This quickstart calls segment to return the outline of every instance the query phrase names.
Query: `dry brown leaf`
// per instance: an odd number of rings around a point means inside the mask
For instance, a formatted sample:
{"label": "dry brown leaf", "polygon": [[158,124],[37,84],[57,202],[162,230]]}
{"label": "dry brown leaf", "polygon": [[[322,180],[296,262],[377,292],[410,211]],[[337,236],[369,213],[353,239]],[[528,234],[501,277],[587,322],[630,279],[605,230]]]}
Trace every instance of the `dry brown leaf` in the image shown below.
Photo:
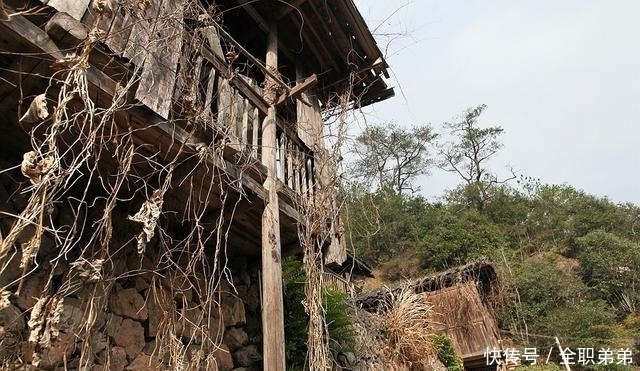
{"label": "dry brown leaf", "polygon": [[47,101],[45,93],[38,95],[34,98],[29,107],[23,116],[19,120],[20,123],[34,124],[42,121],[49,116],[49,112],[47,106]]}
{"label": "dry brown leaf", "polygon": [[133,216],[128,217],[129,220],[141,223],[143,226],[143,231],[138,235],[137,240],[138,244],[137,245],[138,253],[143,254],[147,243],[150,242],[154,235],[157,222],[161,212],[163,203],[163,197],[164,191],[160,190],[155,190],[152,195],[151,198],[143,203],[139,211]]}

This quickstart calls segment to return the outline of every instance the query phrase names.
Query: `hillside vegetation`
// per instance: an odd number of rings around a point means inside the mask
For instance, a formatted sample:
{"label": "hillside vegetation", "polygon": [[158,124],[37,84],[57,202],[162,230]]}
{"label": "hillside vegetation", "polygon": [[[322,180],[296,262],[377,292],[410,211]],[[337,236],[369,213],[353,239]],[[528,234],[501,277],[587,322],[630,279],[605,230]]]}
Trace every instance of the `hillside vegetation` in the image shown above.
{"label": "hillside vegetation", "polygon": [[[466,112],[459,123],[448,124],[448,142],[422,128],[423,136],[411,135],[400,141],[401,134],[411,132],[394,126],[368,129],[357,140],[358,156],[350,185],[343,192],[346,207],[344,216],[349,244],[361,258],[373,264],[387,282],[419,276],[463,264],[481,256],[487,256],[499,267],[501,288],[494,302],[496,315],[504,337],[520,348],[526,346],[548,349],[556,335],[566,348],[629,348],[635,352],[634,365],[639,365],[637,354],[640,343],[640,207],[629,203],[617,204],[608,199],[590,195],[569,185],[545,185],[534,179],[517,175],[501,180],[492,175],[486,161],[500,149],[501,127],[479,128],[477,121],[484,105]],[[410,173],[403,173],[402,163],[412,159],[402,153],[420,156],[422,167],[428,162],[461,175],[461,185],[444,195],[439,202],[429,202],[412,187],[413,174],[425,174],[409,167]],[[373,142],[367,136],[369,130],[379,130]],[[393,146],[406,146],[402,152]]]}

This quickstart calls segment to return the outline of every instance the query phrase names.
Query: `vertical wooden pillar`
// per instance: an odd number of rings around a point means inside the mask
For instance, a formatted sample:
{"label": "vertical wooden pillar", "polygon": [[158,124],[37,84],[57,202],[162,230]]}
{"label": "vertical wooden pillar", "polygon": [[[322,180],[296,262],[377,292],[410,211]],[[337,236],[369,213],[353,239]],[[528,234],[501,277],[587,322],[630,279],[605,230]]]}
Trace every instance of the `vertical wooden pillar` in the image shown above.
{"label": "vertical wooden pillar", "polygon": [[[276,109],[275,105],[276,97],[275,83],[267,75],[265,83],[265,98],[270,104],[262,129],[262,160],[267,169],[267,176],[264,187],[268,195],[264,212],[262,216],[262,318],[263,340],[263,362],[265,371],[285,371],[284,322],[281,256],[278,195],[276,189]],[[276,26],[272,25],[268,36],[266,60],[266,67],[275,72],[277,68],[278,43]]]}

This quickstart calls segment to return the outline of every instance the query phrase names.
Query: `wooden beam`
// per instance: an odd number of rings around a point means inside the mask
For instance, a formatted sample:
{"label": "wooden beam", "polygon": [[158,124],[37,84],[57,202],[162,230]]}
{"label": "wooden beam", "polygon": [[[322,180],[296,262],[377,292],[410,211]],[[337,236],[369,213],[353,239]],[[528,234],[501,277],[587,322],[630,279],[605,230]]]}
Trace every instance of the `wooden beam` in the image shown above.
{"label": "wooden beam", "polygon": [[263,32],[268,33],[270,28],[267,22],[250,3],[248,0],[236,0],[242,7],[258,24],[258,25]]}
{"label": "wooden beam", "polygon": [[349,59],[352,46],[348,38],[337,23],[338,21],[327,3],[323,8],[324,12],[320,11],[314,2],[310,2],[309,5],[316,16],[316,18],[313,22],[314,25],[320,24],[326,36],[331,35],[335,49],[342,63],[346,65],[345,69],[348,74],[349,64]]}
{"label": "wooden beam", "polygon": [[285,7],[280,12],[275,15],[275,21],[279,21],[280,20],[286,16],[294,10],[298,10],[296,9],[307,1],[308,0],[294,0]]}
{"label": "wooden beam", "polygon": [[[272,104],[263,123],[262,132],[262,160],[267,169],[267,178],[264,185],[267,196],[267,202],[262,217],[262,317],[263,339],[263,365],[265,371],[285,371],[284,326],[283,292],[282,285],[281,246],[279,215],[279,200],[277,191],[276,168],[276,140],[277,128],[276,107]],[[272,24],[267,41],[266,68],[277,72],[278,38],[276,24]],[[276,98],[273,89],[274,82],[268,74],[265,84],[265,99],[269,102],[275,102]]]}
{"label": "wooden beam", "polygon": [[[342,8],[344,14],[348,14],[351,18],[347,22],[351,28],[355,31],[358,43],[362,46],[365,51],[370,58],[376,58],[376,62],[374,62],[374,67],[378,74],[381,72],[388,80],[389,74],[387,70],[388,66],[375,40],[362,16],[352,2],[338,2],[337,5]],[[377,59],[381,59],[382,64],[377,64]]]}
{"label": "wooden beam", "polygon": [[268,110],[269,105],[255,90],[246,80],[231,72],[230,67],[223,59],[206,47],[202,47],[201,50],[203,57],[213,64],[214,68],[222,74],[224,78],[228,79],[230,84],[231,84],[243,93],[251,102],[254,105],[263,113],[266,114]]}
{"label": "wooden beam", "polygon": [[[318,32],[316,24],[321,23],[320,16],[316,14],[306,14],[306,18],[301,20],[299,17],[292,17],[291,21],[296,28],[301,30],[304,26],[309,32],[302,31],[301,35],[303,39],[303,47],[307,47],[314,56],[317,61],[320,68],[323,68],[322,63],[324,60],[331,68],[320,72],[324,73],[333,70],[334,73],[339,73],[345,68],[341,68],[339,63],[334,58],[332,53],[327,51],[329,50],[326,46],[323,53],[318,47],[323,45],[326,41],[326,37],[322,37]],[[326,35],[329,35],[329,31],[325,28]],[[313,10],[311,13],[315,13]]]}
{"label": "wooden beam", "polygon": [[[352,3],[347,5],[347,2],[336,2],[339,12],[350,18],[339,20],[336,13],[331,12],[332,16],[338,21],[341,21],[342,25],[350,28],[354,35],[347,35],[347,37],[352,36],[356,36],[356,43],[360,45],[369,58],[382,58],[382,54],[377,47],[375,40],[369,31],[364,20]],[[382,59],[383,64],[383,68],[386,67],[386,62]]]}
{"label": "wooden beam", "polygon": [[[316,85],[318,83],[317,76],[313,74],[302,82],[293,87],[290,91],[279,96],[276,102],[276,106],[277,106],[283,103],[289,98],[298,99],[302,93]],[[310,103],[306,101],[301,99],[303,103],[310,107]]]}
{"label": "wooden beam", "polygon": [[[336,60],[335,57],[337,55],[335,46],[327,44],[326,40],[329,35],[328,27],[320,27],[319,24],[324,24],[316,10],[311,6],[311,2],[303,2],[300,6],[305,5],[304,13],[304,20],[297,16],[292,16],[288,19],[295,28],[301,30],[302,46],[303,50],[312,57],[308,59],[314,63],[306,61],[304,64],[307,70],[315,70],[321,74],[326,85],[327,78],[330,82],[337,75],[343,74],[346,69],[346,65],[343,60]],[[324,94],[321,99],[326,100],[330,98],[324,85],[321,90]],[[299,62],[305,59],[300,57],[296,59]]]}
{"label": "wooden beam", "polygon": [[45,26],[45,30],[50,37],[61,47],[70,49],[76,47],[87,38],[89,30],[86,26],[66,13],[62,12],[57,12],[47,23]]}

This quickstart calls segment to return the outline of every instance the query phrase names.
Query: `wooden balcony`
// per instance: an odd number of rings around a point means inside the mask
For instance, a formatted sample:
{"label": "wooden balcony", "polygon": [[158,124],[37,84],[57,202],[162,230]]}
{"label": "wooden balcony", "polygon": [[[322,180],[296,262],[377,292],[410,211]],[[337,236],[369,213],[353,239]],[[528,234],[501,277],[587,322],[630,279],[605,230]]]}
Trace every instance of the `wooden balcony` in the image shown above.
{"label": "wooden balcony", "polygon": [[[276,142],[262,144],[262,128],[267,117],[268,104],[264,99],[257,81],[237,73],[228,73],[229,65],[223,59],[220,51],[215,52],[205,45],[200,45],[202,49],[192,56],[193,65],[188,67],[190,73],[195,72],[190,79],[201,83],[188,87],[189,82],[177,80],[176,91],[187,92],[187,97],[174,93],[176,100],[184,105],[186,100],[190,110],[208,115],[214,119],[209,124],[218,134],[218,139],[225,144],[225,157],[252,164],[263,165],[260,148],[264,145],[276,147],[276,173],[284,199],[290,205],[301,202],[295,198],[302,197],[313,198],[316,172],[315,153],[291,127],[299,126],[295,119],[284,120],[281,116],[277,118]],[[322,121],[316,121],[318,134],[322,129]]]}
{"label": "wooden balcony", "polygon": [[[240,205],[230,228],[237,233],[229,233],[229,244],[242,253],[258,253],[260,244],[260,219],[267,194],[263,186],[267,173],[260,149],[264,146],[276,147],[276,172],[282,222],[283,249],[295,248],[297,241],[298,206],[304,196],[312,200],[316,185],[315,152],[297,134],[295,117],[277,119],[276,141],[262,144],[262,131],[269,105],[263,97],[257,81],[239,73],[223,58],[221,49],[215,51],[200,38],[197,53],[191,53],[188,61],[171,55],[175,62],[167,61],[165,54],[151,63],[158,50],[147,48],[148,57],[129,51],[143,42],[138,39],[128,49],[122,42],[125,22],[121,13],[116,12],[111,20],[102,22],[112,33],[116,24],[120,25],[117,38],[106,38],[92,49],[86,74],[90,90],[97,106],[108,107],[117,91],[136,74],[140,77],[127,96],[128,110],[116,114],[117,125],[123,130],[132,129],[134,142],[145,156],[159,156],[166,161],[177,158],[182,164],[166,206],[179,213],[190,201],[195,186],[185,183],[186,177],[192,175],[201,182],[223,182],[232,186],[234,202]],[[0,90],[4,97],[4,105],[15,119],[11,132],[16,131],[18,112],[24,108],[31,98],[20,105],[12,91],[20,85],[25,96],[32,97],[48,89],[50,100],[55,97],[56,83],[46,78],[56,73],[50,64],[64,59],[64,46],[75,43],[73,34],[80,25],[67,18],[60,21],[53,9],[35,16],[13,15],[11,22],[0,22],[2,38],[9,49],[3,51],[5,65],[31,71],[31,75],[24,77],[8,68],[3,72]],[[224,211],[218,199],[208,197],[209,203],[203,213],[215,217]],[[184,50],[199,37],[193,30],[179,30],[186,36],[179,42]],[[210,166],[198,165],[195,157],[208,154]],[[15,144],[18,154],[30,150],[25,137],[22,144]],[[70,29],[55,28],[55,32],[44,30],[52,21]],[[296,102],[290,99],[282,105],[290,105],[296,112]],[[163,49],[176,51],[178,46],[164,45]],[[139,164],[141,172],[149,171]],[[84,23],[93,21],[85,16]]]}

